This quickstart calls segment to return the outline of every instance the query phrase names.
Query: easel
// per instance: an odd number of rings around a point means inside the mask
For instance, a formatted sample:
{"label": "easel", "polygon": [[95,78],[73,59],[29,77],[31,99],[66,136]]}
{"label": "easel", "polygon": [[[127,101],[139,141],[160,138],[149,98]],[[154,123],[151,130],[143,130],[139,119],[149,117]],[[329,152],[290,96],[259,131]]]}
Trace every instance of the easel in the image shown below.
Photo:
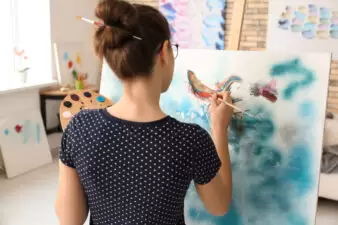
{"label": "easel", "polygon": [[244,15],[244,11],[246,3],[246,0],[237,0],[235,1],[234,2],[234,6],[233,11],[234,13],[231,21],[232,23],[230,31],[229,39],[229,43],[227,49],[228,50],[238,50],[239,48],[240,41]]}

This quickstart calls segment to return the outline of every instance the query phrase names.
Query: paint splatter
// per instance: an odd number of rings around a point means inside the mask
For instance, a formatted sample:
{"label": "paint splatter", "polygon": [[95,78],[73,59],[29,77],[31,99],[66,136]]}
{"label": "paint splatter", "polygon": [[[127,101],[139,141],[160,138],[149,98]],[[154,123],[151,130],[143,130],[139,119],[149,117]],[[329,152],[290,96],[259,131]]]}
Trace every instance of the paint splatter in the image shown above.
{"label": "paint splatter", "polygon": [[40,143],[41,139],[41,129],[40,124],[37,124],[36,127],[36,142],[39,143]]}
{"label": "paint splatter", "polygon": [[296,59],[290,60],[283,63],[280,63],[273,66],[272,67],[270,71],[270,75],[273,77],[279,77],[283,78],[284,77],[298,77],[301,79],[297,80],[293,79],[283,91],[283,95],[284,99],[289,100],[296,94],[296,92],[303,88],[310,86],[314,81],[315,80],[315,76],[314,72],[305,67],[299,58]]}
{"label": "paint splatter", "polygon": [[330,29],[329,25],[338,25],[338,12],[332,11],[331,9],[317,6],[313,4],[309,4],[308,7],[300,6],[296,9],[286,8],[286,11],[282,12],[280,17],[277,21],[278,27],[283,30],[290,30],[291,32],[300,33],[303,38],[309,40],[316,38],[321,39],[327,39],[331,38],[335,39],[338,38],[338,31]]}
{"label": "paint splatter", "polygon": [[64,52],[64,53],[63,57],[64,61],[68,61],[69,57],[69,56],[68,52]]}
{"label": "paint splatter", "polygon": [[302,102],[299,106],[299,116],[304,119],[310,118],[311,119],[315,117],[315,113],[316,109],[314,104],[313,104],[312,100]]}
{"label": "paint splatter", "polygon": [[17,133],[21,133],[21,132],[23,128],[21,125],[16,125],[14,128]]}
{"label": "paint splatter", "polygon": [[23,126],[23,130],[22,134],[23,138],[23,143],[26,144],[27,144],[27,143],[29,139],[32,134],[31,125],[32,127],[31,121],[27,120],[26,120]]}
{"label": "paint splatter", "polygon": [[68,61],[68,69],[71,69],[73,67],[73,63],[70,59],[70,61]]}

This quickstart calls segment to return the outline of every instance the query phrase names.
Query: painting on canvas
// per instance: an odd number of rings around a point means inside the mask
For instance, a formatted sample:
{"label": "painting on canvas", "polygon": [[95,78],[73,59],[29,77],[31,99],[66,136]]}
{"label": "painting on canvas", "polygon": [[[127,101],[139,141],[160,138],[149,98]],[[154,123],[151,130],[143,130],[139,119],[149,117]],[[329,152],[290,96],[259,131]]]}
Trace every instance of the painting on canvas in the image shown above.
{"label": "painting on canvas", "polygon": [[11,118],[6,118],[0,119],[0,140],[1,146],[0,146],[6,171],[7,177],[11,178],[52,162],[52,158],[47,138],[39,111],[33,111],[29,112],[26,112],[15,115]]}
{"label": "painting on canvas", "polygon": [[[234,104],[248,113],[246,114],[235,111],[229,131],[229,142],[233,179],[233,199],[230,211],[223,217],[214,217],[206,212],[192,184],[185,199],[185,218],[188,225],[206,224],[211,225],[260,225],[264,224],[285,225],[314,225],[317,200],[317,192],[322,144],[330,62],[330,54],[324,53],[291,54],[258,52],[241,52],[205,50],[181,50],[176,61],[174,77],[171,87],[161,98],[161,105],[165,112],[181,121],[196,123],[209,131],[208,99],[211,93],[225,89],[231,91]],[[105,64],[102,80],[102,94],[117,101],[121,94],[121,85],[111,71]]]}
{"label": "painting on canvas", "polygon": [[338,57],[338,2],[334,0],[314,0],[310,1],[304,0],[270,0],[269,13],[268,37],[267,46],[269,50],[278,51],[284,51],[287,49],[293,49],[294,51],[307,52],[332,52],[335,59]]}
{"label": "painting on canvas", "polygon": [[54,48],[56,68],[56,75],[57,73],[59,83],[63,86],[68,85],[74,85],[74,80],[79,79],[80,78],[88,83],[96,83],[97,74],[99,74],[99,67],[96,65],[99,65],[98,61],[93,51],[84,44],[83,43],[59,42],[54,44]]}
{"label": "painting on canvas", "polygon": [[166,18],[169,23],[173,42],[179,44],[181,48],[215,49],[224,50],[225,24],[225,14],[226,0],[159,0],[159,8]]}

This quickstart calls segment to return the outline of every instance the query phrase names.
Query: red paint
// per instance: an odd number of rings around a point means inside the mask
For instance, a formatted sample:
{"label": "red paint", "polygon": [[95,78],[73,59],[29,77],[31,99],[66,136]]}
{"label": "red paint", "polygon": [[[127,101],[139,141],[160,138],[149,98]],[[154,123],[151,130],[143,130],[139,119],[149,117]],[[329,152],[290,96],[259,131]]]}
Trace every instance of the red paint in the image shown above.
{"label": "red paint", "polygon": [[74,62],[70,61],[68,63],[68,67],[70,70],[73,66],[73,63]]}
{"label": "red paint", "polygon": [[206,92],[197,92],[199,93],[195,93],[198,97],[203,98],[210,98],[212,95],[210,93]]}
{"label": "red paint", "polygon": [[21,132],[23,127],[20,125],[16,125],[15,128],[16,132],[19,133]]}
{"label": "red paint", "polygon": [[276,102],[277,100],[277,96],[269,91],[267,90],[262,90],[262,96],[266,98],[268,100],[272,102]]}

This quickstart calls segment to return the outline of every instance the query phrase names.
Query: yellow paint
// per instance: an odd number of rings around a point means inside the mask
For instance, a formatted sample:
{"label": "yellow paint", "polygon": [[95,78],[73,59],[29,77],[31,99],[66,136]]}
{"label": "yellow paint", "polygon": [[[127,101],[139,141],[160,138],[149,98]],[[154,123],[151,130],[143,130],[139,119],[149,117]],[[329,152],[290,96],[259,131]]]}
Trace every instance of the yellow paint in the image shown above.
{"label": "yellow paint", "polygon": [[79,53],[75,54],[77,55],[76,58],[76,63],[80,65],[82,61],[81,57]]}
{"label": "yellow paint", "polygon": [[307,7],[303,6],[299,6],[298,9],[299,11],[305,14],[307,14]]}
{"label": "yellow paint", "polygon": [[318,18],[319,17],[313,16],[309,16],[308,19],[308,21],[314,24],[317,24]]}
{"label": "yellow paint", "polygon": [[329,32],[327,31],[317,31],[317,37],[320,39],[328,39],[329,37]]}

